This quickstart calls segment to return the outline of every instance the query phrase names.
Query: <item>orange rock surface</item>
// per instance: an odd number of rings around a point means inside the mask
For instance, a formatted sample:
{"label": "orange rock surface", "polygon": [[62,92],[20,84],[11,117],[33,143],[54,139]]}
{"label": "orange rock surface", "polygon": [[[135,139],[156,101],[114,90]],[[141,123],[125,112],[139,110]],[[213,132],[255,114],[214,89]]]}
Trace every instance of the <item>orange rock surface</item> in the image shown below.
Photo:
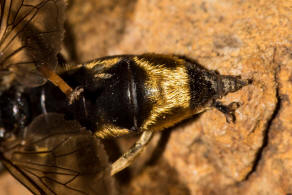
{"label": "orange rock surface", "polygon": [[[109,0],[85,0],[81,3],[77,1],[69,5],[67,16],[67,29],[68,42],[64,50],[69,61],[83,62],[100,56],[118,54],[138,54],[148,52],[179,54],[193,58],[206,67],[213,70],[218,70],[221,74],[240,75],[244,78],[253,78],[253,84],[223,98],[224,103],[235,101],[241,102],[242,106],[236,111],[237,120],[235,124],[227,123],[223,114],[213,109],[207,111],[199,116],[184,123],[156,137],[152,142],[149,150],[139,158],[130,171],[130,175],[127,182],[121,183],[117,187],[122,194],[265,194],[287,194],[292,193],[292,50],[292,1],[282,0],[274,1],[270,0],[250,1],[235,0],[231,1],[224,0],[220,1],[186,0],[123,0],[119,1]],[[149,159],[153,153],[158,154],[149,164]]]}

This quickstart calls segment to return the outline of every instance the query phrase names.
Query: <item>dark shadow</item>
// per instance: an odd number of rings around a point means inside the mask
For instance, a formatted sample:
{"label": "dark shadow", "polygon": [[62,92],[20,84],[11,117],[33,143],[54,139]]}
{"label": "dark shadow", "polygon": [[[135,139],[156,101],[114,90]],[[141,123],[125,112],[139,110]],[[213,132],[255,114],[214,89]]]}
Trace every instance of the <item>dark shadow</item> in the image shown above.
{"label": "dark shadow", "polygon": [[159,159],[161,160],[157,161],[155,166],[149,167],[140,173],[140,177],[136,177],[136,178],[126,185],[121,185],[121,194],[137,194],[138,192],[142,192],[146,194],[153,194],[166,195],[173,194],[173,189],[175,189],[176,194],[186,195],[190,195],[191,193],[189,189],[185,183],[181,180],[176,170],[169,165],[168,162],[163,159]]}
{"label": "dark shadow", "polygon": [[161,134],[162,134],[160,138],[156,147],[152,153],[151,157],[150,158],[145,164],[147,166],[151,166],[155,165],[160,158],[163,154],[167,145],[169,139],[172,131],[173,131],[179,127],[185,127],[189,125],[195,121],[199,118],[200,114],[197,114],[188,119],[185,119],[185,120],[170,128],[164,130]]}

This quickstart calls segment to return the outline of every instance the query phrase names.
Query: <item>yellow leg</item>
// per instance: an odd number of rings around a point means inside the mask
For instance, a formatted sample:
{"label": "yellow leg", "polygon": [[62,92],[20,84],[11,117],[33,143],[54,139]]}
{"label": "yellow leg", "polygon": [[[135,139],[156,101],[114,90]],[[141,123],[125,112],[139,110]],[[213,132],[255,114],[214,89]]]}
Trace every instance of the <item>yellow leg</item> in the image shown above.
{"label": "yellow leg", "polygon": [[125,153],[117,160],[112,164],[111,175],[114,175],[124,169],[130,165],[143,150],[147,144],[148,144],[152,137],[153,133],[152,131],[144,131],[137,142]]}

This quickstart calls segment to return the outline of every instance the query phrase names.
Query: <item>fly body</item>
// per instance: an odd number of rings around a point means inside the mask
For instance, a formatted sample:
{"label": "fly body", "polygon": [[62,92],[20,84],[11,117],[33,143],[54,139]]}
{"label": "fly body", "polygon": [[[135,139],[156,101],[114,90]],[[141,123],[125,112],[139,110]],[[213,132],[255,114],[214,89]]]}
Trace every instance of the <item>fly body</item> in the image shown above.
{"label": "fly body", "polygon": [[[187,58],[173,55],[149,54],[144,54],[140,55],[128,55],[107,57],[95,60],[91,62],[72,67],[62,73],[61,77],[73,88],[83,89],[82,97],[85,102],[83,115],[87,114],[83,122],[85,126],[95,132],[96,136],[101,138],[121,135],[133,132],[154,131],[160,131],[173,125],[193,115],[201,112],[213,106],[219,108],[217,100],[226,95],[227,93],[236,91],[247,85],[249,81],[242,80],[236,76],[229,76],[221,75],[215,71],[210,71],[197,63]],[[225,114],[231,114],[232,109],[226,108]]]}

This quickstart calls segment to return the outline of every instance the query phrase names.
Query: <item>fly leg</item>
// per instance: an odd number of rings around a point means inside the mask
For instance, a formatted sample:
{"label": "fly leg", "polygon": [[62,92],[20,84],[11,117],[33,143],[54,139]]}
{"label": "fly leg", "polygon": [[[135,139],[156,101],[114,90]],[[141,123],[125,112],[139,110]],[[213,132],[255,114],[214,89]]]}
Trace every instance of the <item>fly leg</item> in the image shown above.
{"label": "fly leg", "polygon": [[135,160],[147,145],[151,139],[153,134],[153,132],[151,131],[144,131],[137,142],[125,153],[117,160],[112,164],[111,175],[114,175],[127,167]]}
{"label": "fly leg", "polygon": [[228,105],[221,104],[223,103],[219,101],[214,101],[212,105],[214,107],[225,115],[226,119],[226,120],[228,123],[233,122],[233,124],[236,120],[235,114],[235,110],[240,107],[240,103],[238,102],[233,102]]}
{"label": "fly leg", "polygon": [[84,90],[82,87],[76,87],[68,96],[67,94],[68,101],[70,105],[74,103],[74,102],[78,100],[82,97],[83,97],[82,92],[83,94]]}

